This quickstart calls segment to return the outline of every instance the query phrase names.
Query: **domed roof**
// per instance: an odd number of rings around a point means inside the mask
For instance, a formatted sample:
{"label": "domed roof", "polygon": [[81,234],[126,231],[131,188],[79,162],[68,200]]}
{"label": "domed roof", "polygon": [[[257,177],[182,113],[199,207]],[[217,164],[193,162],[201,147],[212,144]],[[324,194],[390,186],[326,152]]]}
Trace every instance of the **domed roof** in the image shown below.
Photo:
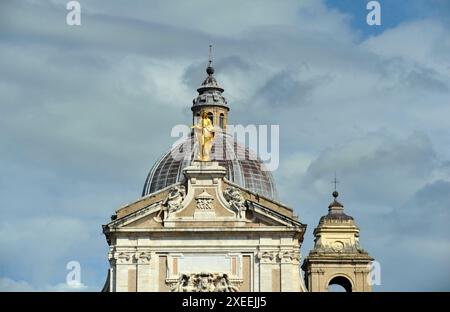
{"label": "domed roof", "polygon": [[208,75],[199,88],[197,89],[198,95],[193,101],[193,106],[190,108],[193,110],[196,108],[204,106],[219,106],[224,108],[229,109],[228,104],[225,98],[222,93],[225,90],[221,87],[220,87],[217,81],[213,75],[214,71],[213,66],[209,65],[206,71]]}
{"label": "domed roof", "polygon": [[[274,181],[270,171],[266,171],[264,165],[254,153],[242,145],[234,141],[230,136],[220,132],[216,132],[216,136],[214,142],[211,153],[211,160],[216,161],[222,166],[226,168],[226,177],[229,181],[233,182],[242,187],[267,198],[274,200],[278,199]],[[191,137],[175,146],[163,155],[155,164],[148,175],[143,189],[142,196],[148,195],[178,182],[185,182],[185,177],[182,170],[189,165],[197,154],[198,146],[196,141],[192,135]]]}

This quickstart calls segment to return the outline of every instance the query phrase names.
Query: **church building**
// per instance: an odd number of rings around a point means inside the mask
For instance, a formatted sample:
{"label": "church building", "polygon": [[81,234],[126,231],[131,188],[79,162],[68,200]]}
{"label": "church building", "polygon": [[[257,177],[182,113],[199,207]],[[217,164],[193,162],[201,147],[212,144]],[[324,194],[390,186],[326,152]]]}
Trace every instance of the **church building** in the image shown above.
{"label": "church building", "polygon": [[327,214],[322,217],[314,231],[315,246],[303,260],[300,251],[306,227],[294,210],[279,201],[276,185],[270,171],[264,170],[264,165],[253,152],[227,134],[229,106],[223,94],[224,90],[218,83],[210,60],[206,72],[206,78],[197,90],[198,94],[192,104],[192,135],[163,154],[151,169],[143,187],[142,196],[135,201],[118,209],[103,229],[109,248],[108,258],[110,266],[103,291],[116,292],[286,292],[327,291],[330,285],[337,284],[349,291],[371,291],[369,277],[372,258],[359,246],[359,230],[352,217],[346,215],[335,191]]}

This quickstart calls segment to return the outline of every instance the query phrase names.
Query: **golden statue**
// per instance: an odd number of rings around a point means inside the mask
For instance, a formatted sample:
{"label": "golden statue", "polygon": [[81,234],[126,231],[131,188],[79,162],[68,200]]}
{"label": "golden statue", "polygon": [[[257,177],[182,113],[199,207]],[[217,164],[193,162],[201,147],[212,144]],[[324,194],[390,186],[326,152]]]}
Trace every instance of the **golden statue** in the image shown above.
{"label": "golden statue", "polygon": [[208,114],[204,111],[201,115],[201,119],[197,125],[192,126],[195,130],[195,132],[199,147],[198,160],[203,161],[210,161],[210,152],[212,148],[215,133],[214,128],[211,121],[208,117]]}

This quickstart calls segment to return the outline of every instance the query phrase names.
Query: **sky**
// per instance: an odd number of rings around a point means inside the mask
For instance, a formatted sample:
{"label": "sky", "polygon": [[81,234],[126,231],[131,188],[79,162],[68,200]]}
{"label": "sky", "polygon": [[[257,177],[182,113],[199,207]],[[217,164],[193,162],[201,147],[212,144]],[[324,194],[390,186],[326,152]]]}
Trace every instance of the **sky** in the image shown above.
{"label": "sky", "polygon": [[[293,208],[302,222],[308,225],[302,252],[305,257],[313,244],[312,232],[331,200],[332,180],[337,172],[339,197],[347,213],[354,217],[361,231],[360,243],[381,265],[381,285],[374,286],[375,291],[450,291],[450,56],[450,0],[381,0],[381,26],[369,26],[366,22],[366,0],[206,1],[117,1],[81,0],[81,26],[66,25],[66,0],[7,0],[0,3],[0,280],[0,290],[37,291],[100,291],[105,281],[108,267],[107,255],[108,247],[101,228],[120,206],[139,198],[146,177],[153,164],[175,141],[169,134],[173,126],[191,122],[190,105],[204,76],[209,44],[213,44],[215,75],[222,86],[230,108],[230,124],[280,125],[280,167],[273,172],[281,201]],[[71,260],[80,262],[82,284],[75,288],[66,285],[67,265]]]}

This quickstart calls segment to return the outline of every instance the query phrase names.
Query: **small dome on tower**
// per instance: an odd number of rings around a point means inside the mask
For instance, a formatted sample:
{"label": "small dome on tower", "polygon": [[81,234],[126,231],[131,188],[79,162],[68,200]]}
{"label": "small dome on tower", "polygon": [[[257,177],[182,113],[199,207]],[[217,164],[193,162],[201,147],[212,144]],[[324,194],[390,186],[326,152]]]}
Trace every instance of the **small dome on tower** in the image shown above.
{"label": "small dome on tower", "polygon": [[324,216],[321,218],[321,222],[327,220],[353,220],[353,217],[349,216],[344,213],[344,206],[338,201],[337,200],[337,196],[338,198],[339,194],[336,190],[332,192],[333,200],[328,207],[328,214]]}

